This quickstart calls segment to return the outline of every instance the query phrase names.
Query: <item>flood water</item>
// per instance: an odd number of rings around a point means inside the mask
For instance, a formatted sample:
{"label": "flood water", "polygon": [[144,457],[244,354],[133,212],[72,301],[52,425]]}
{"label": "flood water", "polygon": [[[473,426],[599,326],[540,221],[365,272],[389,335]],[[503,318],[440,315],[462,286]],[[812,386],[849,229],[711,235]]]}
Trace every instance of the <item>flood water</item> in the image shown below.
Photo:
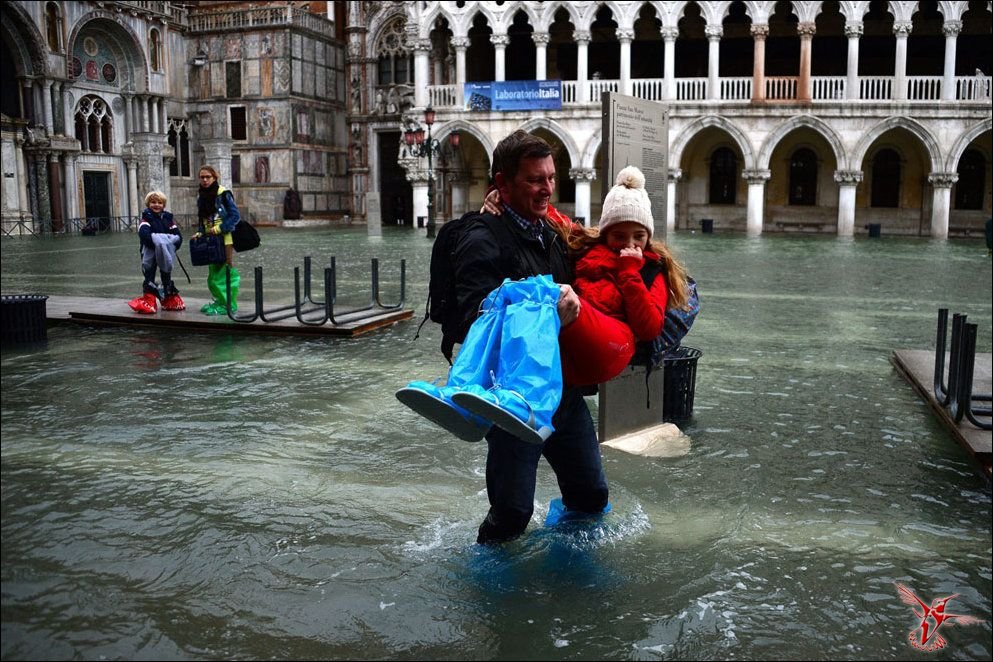
{"label": "flood water", "polygon": [[[384,299],[396,299],[400,257],[407,259],[408,301],[416,319],[354,339],[254,336],[62,325],[49,328],[47,345],[2,352],[2,659],[636,659],[991,659],[991,495],[974,464],[889,362],[894,348],[933,349],[937,308],[966,313],[979,325],[978,351],[991,350],[991,262],[981,241],[677,234],[670,241],[699,283],[703,311],[684,344],[701,349],[688,454],[651,460],[604,448],[613,511],[600,523],[568,531],[541,526],[557,487],[547,463],[540,466],[535,516],[525,537],[494,549],[474,545],[476,529],[488,509],[484,487],[485,445],[460,442],[400,405],[392,393],[410,380],[444,376],[436,324],[412,341],[425,299],[430,242],[414,231],[388,229],[382,239],[368,239],[363,229],[262,230],[263,248],[237,257],[247,284],[254,265],[264,265],[267,298],[290,301],[293,269],[309,254],[317,266],[337,256],[339,301],[369,299],[369,258],[380,257]],[[140,293],[135,235],[2,240],[2,292],[128,298]],[[919,655],[907,639],[918,623],[895,584],[904,583],[926,602],[955,594],[947,611],[981,618],[982,624],[943,626],[944,650]],[[206,269],[188,266],[194,283],[175,273],[182,293],[206,299]]]}

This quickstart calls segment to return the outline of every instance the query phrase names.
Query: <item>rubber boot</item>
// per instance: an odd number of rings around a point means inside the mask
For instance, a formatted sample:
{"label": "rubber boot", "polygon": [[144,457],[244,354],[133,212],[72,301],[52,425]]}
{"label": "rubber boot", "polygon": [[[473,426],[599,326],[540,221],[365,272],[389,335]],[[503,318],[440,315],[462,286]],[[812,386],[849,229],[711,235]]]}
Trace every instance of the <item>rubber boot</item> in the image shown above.
{"label": "rubber boot", "polygon": [[185,303],[181,297],[169,272],[163,272],[162,276],[164,296],[162,302],[162,309],[166,311],[180,311],[185,310]]}
{"label": "rubber boot", "polygon": [[225,264],[209,264],[208,287],[215,300],[200,310],[209,316],[226,314],[228,309],[227,284],[227,273],[230,268],[231,288],[231,312],[237,311],[237,297],[240,287],[240,273],[233,267],[229,267]]}
{"label": "rubber boot", "polygon": [[142,296],[135,298],[128,302],[129,307],[136,312],[143,314],[152,314],[157,312],[158,297],[156,295],[146,291]]}
{"label": "rubber boot", "polygon": [[480,441],[492,425],[491,421],[474,415],[454,403],[453,396],[468,387],[474,387],[484,392],[492,385],[491,376],[495,370],[506,303],[501,287],[491,293],[480,307],[482,312],[472,325],[449,372],[447,385],[441,386],[422,381],[413,381],[395,393],[398,400],[420,415],[437,424],[460,439],[470,442]]}
{"label": "rubber boot", "polygon": [[539,276],[512,283],[507,297],[514,302],[507,306],[501,330],[499,357],[490,388],[485,390],[475,386],[467,386],[452,396],[453,402],[474,414],[484,418],[521,439],[536,444],[543,443],[554,431],[552,418],[562,399],[562,372],[558,337],[561,326],[556,307],[560,292],[558,287],[549,276]]}

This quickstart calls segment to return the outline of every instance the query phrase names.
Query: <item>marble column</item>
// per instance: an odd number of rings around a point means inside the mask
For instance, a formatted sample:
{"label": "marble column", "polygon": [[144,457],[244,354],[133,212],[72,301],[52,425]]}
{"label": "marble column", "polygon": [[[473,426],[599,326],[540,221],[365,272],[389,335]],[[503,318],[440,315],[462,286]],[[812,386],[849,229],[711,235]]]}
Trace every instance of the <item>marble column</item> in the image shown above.
{"label": "marble column", "polygon": [[548,32],[540,33],[536,32],[532,34],[532,41],[534,42],[536,50],[536,69],[535,80],[546,80],[547,76],[547,46],[550,40],[550,36]]}
{"label": "marble column", "polygon": [[678,168],[668,168],[667,187],[668,189],[666,203],[666,225],[667,233],[670,234],[674,232],[676,225],[676,199],[678,184],[682,177],[682,170]]}
{"label": "marble column", "polygon": [[431,51],[431,41],[427,39],[419,39],[414,42],[414,105],[420,108],[426,108],[430,105],[431,101],[428,95],[428,86],[431,84],[428,55]]}
{"label": "marble column", "polygon": [[53,100],[53,89],[54,81],[50,80],[46,80],[43,84],[42,94],[44,117],[45,127],[49,136],[54,135]]}
{"label": "marble column", "polygon": [[763,169],[743,170],[742,177],[748,182],[746,229],[748,236],[757,236],[762,234],[764,209],[764,191],[766,183],[771,177],[771,170]]}
{"label": "marble column", "polygon": [[863,177],[863,173],[858,170],[837,170],[834,174],[834,179],[839,185],[837,236],[848,237],[854,236],[856,191]]}
{"label": "marble column", "polygon": [[948,238],[950,205],[950,193],[952,185],[958,180],[958,174],[954,172],[933,172],[928,175],[928,180],[933,186],[933,196],[931,226],[931,238],[944,239]]}
{"label": "marble column", "polygon": [[40,226],[40,232],[51,232],[52,228],[51,219],[51,203],[49,183],[47,154],[43,152],[34,152],[33,157],[35,174],[34,178],[37,213],[36,219]]}
{"label": "marble column", "polygon": [[859,49],[860,39],[863,33],[863,24],[859,22],[845,24],[845,33],[848,39],[846,90],[846,100],[857,100],[861,97],[858,71],[859,57]]}
{"label": "marble column", "polygon": [[896,37],[896,48],[894,88],[892,96],[894,100],[902,101],[907,99],[907,80],[906,75],[907,53],[907,41],[912,29],[912,23],[908,21],[906,22],[894,22],[893,31]]}
{"label": "marble column", "polygon": [[78,184],[78,177],[76,163],[78,156],[72,153],[65,154],[65,185],[67,214],[69,219],[81,218],[82,214],[79,204],[81,196],[77,193],[79,189]]}
{"label": "marble column", "polygon": [[470,43],[468,38],[464,37],[456,37],[451,40],[452,45],[455,49],[456,57],[456,95],[457,103],[460,109],[464,109],[464,84],[466,81],[466,69],[465,65],[466,51]]}
{"label": "marble column", "polygon": [[127,185],[129,205],[129,215],[134,218],[139,217],[142,210],[140,199],[138,176],[137,172],[138,166],[138,158],[131,156],[124,159],[127,167],[128,179]]}
{"label": "marble column", "polygon": [[20,219],[27,223],[31,218],[30,206],[28,196],[28,181],[29,177],[26,160],[23,147],[24,139],[20,137],[15,140],[16,152],[16,166],[18,170],[18,197],[20,213]]}
{"label": "marble column", "polygon": [[615,31],[616,37],[620,45],[620,76],[619,89],[622,94],[631,96],[633,92],[633,87],[631,77],[631,43],[634,38],[634,31],[631,29],[620,28]]}
{"label": "marble column", "polygon": [[719,51],[720,40],[723,34],[723,28],[719,25],[708,25],[705,29],[705,34],[708,40],[708,83],[707,100],[719,100],[721,96],[719,74]]}
{"label": "marble column", "polygon": [[765,82],[765,46],[769,31],[769,26],[760,24],[752,26],[750,31],[753,38],[753,63],[752,102],[760,102],[764,101],[766,97]]}
{"label": "marble column", "polygon": [[577,103],[583,104],[588,103],[590,99],[588,79],[588,45],[591,40],[591,35],[589,31],[574,31],[574,40],[577,45],[577,77],[576,81],[577,89]]}
{"label": "marble column", "polygon": [[796,95],[798,101],[809,102],[812,96],[811,65],[811,58],[812,38],[816,31],[816,25],[811,22],[802,22],[797,25],[797,30],[800,40],[800,65],[797,91]]}
{"label": "marble column", "polygon": [[141,132],[145,133],[150,131],[149,104],[149,95],[140,95],[139,100],[140,100],[141,122]]}
{"label": "marble column", "polygon": [[62,193],[62,186],[61,167],[59,161],[59,154],[56,152],[51,152],[48,156],[49,165],[48,169],[51,206],[52,226],[53,232],[61,232],[64,228],[64,213],[62,203],[63,198]]}
{"label": "marble column", "polygon": [[431,82],[429,78],[429,54],[431,45],[429,39],[419,39],[414,42],[414,102],[416,107],[421,108],[425,108],[430,104],[429,93],[429,86]]}
{"label": "marble column", "polygon": [[591,218],[591,183],[596,177],[596,170],[593,168],[574,168],[569,170],[569,176],[575,181],[575,205],[574,218],[583,218],[585,227],[590,227],[593,222]]}
{"label": "marble column", "polygon": [[210,165],[215,168],[220,176],[219,180],[222,186],[231,186],[231,164],[232,144],[230,139],[224,138],[217,138],[200,140],[204,150],[204,159],[207,165]]}
{"label": "marble column", "polygon": [[664,98],[667,100],[676,100],[677,94],[674,72],[675,48],[675,42],[679,33],[678,28],[670,27],[662,29],[661,33],[664,41]]}
{"label": "marble column", "polygon": [[509,44],[509,36],[505,34],[495,34],[490,36],[490,40],[494,47],[495,81],[506,81],[506,49]]}
{"label": "marble column", "polygon": [[961,31],[962,27],[961,21],[946,21],[942,27],[945,38],[945,52],[941,99],[944,100],[955,100],[956,96],[955,70],[957,51],[957,37]]}

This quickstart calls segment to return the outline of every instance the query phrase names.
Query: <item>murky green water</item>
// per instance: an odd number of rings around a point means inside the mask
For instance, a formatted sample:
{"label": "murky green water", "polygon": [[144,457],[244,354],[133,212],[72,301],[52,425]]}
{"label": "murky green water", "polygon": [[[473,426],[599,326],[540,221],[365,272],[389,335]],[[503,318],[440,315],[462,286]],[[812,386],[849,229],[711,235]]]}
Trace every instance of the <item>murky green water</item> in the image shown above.
{"label": "murky green water", "polygon": [[[979,350],[991,351],[991,263],[981,242],[679,235],[671,242],[699,282],[704,311],[685,343],[701,349],[689,455],[650,460],[604,449],[614,511],[598,526],[566,533],[540,526],[557,486],[547,464],[540,467],[535,520],[523,539],[497,549],[481,549],[472,542],[487,506],[484,488],[485,447],[454,440],[397,403],[392,392],[411,379],[434,379],[445,372],[433,324],[413,343],[415,320],[357,339],[261,337],[67,326],[52,327],[46,347],[2,352],[2,659],[201,659],[234,658],[367,659],[898,659],[921,657],[907,643],[916,621],[894,586],[903,582],[927,601],[955,593],[951,611],[981,618],[984,624],[941,628],[949,645],[933,659],[991,658],[991,501],[989,489],[965,454],[888,362],[894,348],[932,348],[937,309],[943,305],[979,323]],[[263,264],[267,295],[289,301],[293,267],[309,254],[317,265],[337,256],[341,298],[368,299],[369,258],[380,257],[385,299],[395,299],[399,257],[407,258],[409,306],[422,310],[430,244],[421,236],[398,230],[372,241],[359,229],[263,231],[263,249],[238,257],[244,273]],[[2,292],[131,297],[140,287],[135,236],[2,241]],[[179,281],[184,294],[206,298],[205,269],[196,268],[192,285]]]}

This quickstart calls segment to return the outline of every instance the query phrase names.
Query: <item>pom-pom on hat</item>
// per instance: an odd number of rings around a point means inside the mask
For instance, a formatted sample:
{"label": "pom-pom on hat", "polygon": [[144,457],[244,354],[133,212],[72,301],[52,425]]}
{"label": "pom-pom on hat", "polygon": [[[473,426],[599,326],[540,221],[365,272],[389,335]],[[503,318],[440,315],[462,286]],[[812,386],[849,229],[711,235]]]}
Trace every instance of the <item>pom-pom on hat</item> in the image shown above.
{"label": "pom-pom on hat", "polygon": [[607,194],[603,204],[601,216],[598,227],[601,234],[606,231],[609,226],[624,222],[637,222],[646,228],[650,239],[654,228],[654,221],[651,209],[651,204],[645,188],[645,176],[637,167],[627,166],[620,171],[616,178],[616,184]]}

